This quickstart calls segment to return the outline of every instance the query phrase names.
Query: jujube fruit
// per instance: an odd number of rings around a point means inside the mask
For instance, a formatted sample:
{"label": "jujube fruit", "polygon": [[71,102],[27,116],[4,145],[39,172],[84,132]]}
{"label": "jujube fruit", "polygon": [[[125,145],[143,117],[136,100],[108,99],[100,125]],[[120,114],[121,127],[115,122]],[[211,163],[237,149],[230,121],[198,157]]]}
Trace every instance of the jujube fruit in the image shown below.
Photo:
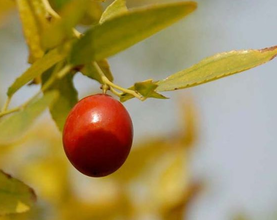
{"label": "jujube fruit", "polygon": [[121,103],[108,95],[102,94],[89,96],[79,101],[70,112],[65,123],[63,134],[63,143],[65,152],[69,160],[76,169],[86,175],[94,177],[99,177],[108,175],[114,172],[122,166],[128,156],[131,148],[133,137],[133,128],[131,119],[127,111]]}

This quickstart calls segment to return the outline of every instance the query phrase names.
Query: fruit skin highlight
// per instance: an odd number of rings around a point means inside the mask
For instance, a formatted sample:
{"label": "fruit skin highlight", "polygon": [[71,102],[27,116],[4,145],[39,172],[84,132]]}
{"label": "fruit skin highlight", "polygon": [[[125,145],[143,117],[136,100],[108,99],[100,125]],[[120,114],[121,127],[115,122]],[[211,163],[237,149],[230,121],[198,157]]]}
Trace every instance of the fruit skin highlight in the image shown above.
{"label": "fruit skin highlight", "polygon": [[84,174],[93,177],[100,177],[108,175],[114,172],[122,166],[129,154],[131,148],[133,137],[133,127],[131,119],[128,112],[120,102],[108,95],[102,94],[89,96],[81,100],[73,107],[66,120],[63,132],[63,143],[65,152],[69,160],[75,168]]}

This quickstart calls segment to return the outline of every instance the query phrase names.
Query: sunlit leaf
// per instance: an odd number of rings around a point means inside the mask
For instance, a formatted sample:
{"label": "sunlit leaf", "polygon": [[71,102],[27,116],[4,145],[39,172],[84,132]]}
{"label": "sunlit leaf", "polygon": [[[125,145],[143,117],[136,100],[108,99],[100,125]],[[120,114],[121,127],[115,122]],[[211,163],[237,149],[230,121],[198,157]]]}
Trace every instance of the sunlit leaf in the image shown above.
{"label": "sunlit leaf", "polygon": [[47,11],[44,6],[43,1],[44,0],[16,0],[21,20],[23,27],[24,34],[29,48],[29,63],[33,63],[44,55],[44,51],[41,46],[41,34],[44,29],[47,25],[47,19],[46,19],[48,15]]}
{"label": "sunlit leaf", "polygon": [[102,23],[110,19],[128,11],[127,7],[126,6],[126,0],[115,0],[112,4],[107,7],[107,8],[103,13],[99,23],[101,24]]}
{"label": "sunlit leaf", "polygon": [[214,56],[209,57],[203,60],[197,64],[185,70],[179,72],[170,76],[165,79],[158,82],[158,86],[156,91],[169,91],[186,88],[209,82],[224,77],[247,70],[253,68],[257,66],[265,63],[273,59],[277,54],[277,46],[273,47],[267,48],[260,50],[250,50],[232,51],[218,54]]}
{"label": "sunlit leaf", "polygon": [[97,61],[106,58],[126,49],[131,46],[147,38],[181,19],[196,9],[196,3],[192,2],[180,2],[182,3],[163,4],[139,9],[131,10],[127,13],[122,14],[111,19],[99,25],[94,26],[88,31],[85,34],[72,48],[70,62],[76,65],[88,63],[94,60]]}
{"label": "sunlit leaf", "polygon": [[[156,92],[155,89],[156,89],[158,85],[152,81],[152,79],[141,82],[135,83],[134,86],[133,86],[128,89],[136,91],[141,94],[144,98],[152,98],[163,99],[167,99],[166,97]],[[130,94],[124,93],[123,93],[120,98],[120,101],[123,102],[124,102],[130,99],[134,98],[134,96]]]}
{"label": "sunlit leaf", "polygon": [[49,28],[45,29],[45,30],[42,36],[42,44],[45,49],[47,49],[52,48],[57,46],[67,39],[69,39],[73,37],[73,29],[83,17],[84,15],[89,2],[88,0],[72,0],[67,4],[65,5],[60,14],[61,15],[61,19],[56,20]]}
{"label": "sunlit leaf", "polygon": [[65,55],[65,54],[60,53],[57,49],[48,53],[43,57],[36,62],[19,77],[15,80],[15,81],[9,88],[7,94],[10,97],[16,92],[23,86],[35,78],[41,76],[41,74],[63,59],[64,59]]}
{"label": "sunlit leaf", "polygon": [[9,117],[0,120],[0,143],[9,143],[14,141],[22,137],[27,130],[33,123],[36,119],[46,108],[52,104],[57,97],[59,95],[55,92],[50,92],[46,94],[43,97],[27,106],[25,109],[19,112],[15,113]]}
{"label": "sunlit leaf", "polygon": [[[62,131],[64,126],[65,121],[70,111],[77,102],[78,100],[78,95],[76,90],[73,84],[73,75],[71,74],[67,74],[66,76],[60,79],[56,80],[52,86],[46,91],[46,94],[50,91],[54,90],[59,92],[59,96],[58,97],[50,107],[50,112],[52,116],[52,117],[60,131]],[[43,83],[47,82],[47,81],[52,75],[52,71],[49,71],[42,76]]]}
{"label": "sunlit leaf", "polygon": [[34,191],[29,187],[22,182],[1,171],[0,172],[0,215],[12,214],[17,213],[22,213],[28,211],[33,205],[36,200],[36,197]]}

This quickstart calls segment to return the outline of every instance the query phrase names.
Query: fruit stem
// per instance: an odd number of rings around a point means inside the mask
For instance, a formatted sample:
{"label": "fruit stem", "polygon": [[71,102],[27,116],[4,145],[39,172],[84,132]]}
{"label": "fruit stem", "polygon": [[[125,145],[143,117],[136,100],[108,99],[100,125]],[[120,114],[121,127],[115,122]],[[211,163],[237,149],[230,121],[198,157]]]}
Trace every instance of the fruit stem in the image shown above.
{"label": "fruit stem", "polygon": [[[112,90],[112,88],[123,92],[131,95],[137,98],[142,101],[146,100],[145,99],[142,95],[135,91],[123,88],[118,85],[115,84],[108,79],[103,72],[99,66],[96,62],[92,62],[93,66],[95,67],[97,71],[100,76],[103,83],[105,86],[105,84],[109,86],[113,92],[116,90]],[[120,97],[120,94],[116,92],[115,94],[119,95]]]}
{"label": "fruit stem", "polygon": [[106,84],[105,84],[101,86],[102,91],[103,89],[103,94],[106,94],[109,89],[110,91],[110,87]]}
{"label": "fruit stem", "polygon": [[123,94],[118,92],[113,88],[111,87],[110,89],[112,92],[113,93],[117,96],[119,97]]}

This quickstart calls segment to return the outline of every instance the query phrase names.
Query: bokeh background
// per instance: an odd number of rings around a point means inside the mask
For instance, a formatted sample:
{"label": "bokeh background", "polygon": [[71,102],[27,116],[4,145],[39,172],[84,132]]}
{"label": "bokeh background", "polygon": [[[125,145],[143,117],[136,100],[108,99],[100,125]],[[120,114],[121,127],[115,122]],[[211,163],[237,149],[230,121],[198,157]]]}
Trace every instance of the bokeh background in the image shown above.
{"label": "bokeh background", "polygon": [[[182,91],[164,94],[171,98],[167,100],[148,100],[143,103],[137,100],[128,101],[125,105],[132,117],[135,129],[135,145],[147,140],[152,140],[158,137],[166,137],[178,131],[183,123],[180,110],[187,111],[180,103],[192,101],[196,110],[197,138],[188,158],[189,177],[191,181],[198,180],[203,180],[205,187],[193,200],[188,210],[186,219],[193,220],[223,220],[232,219],[239,213],[244,213],[251,219],[275,219],[277,207],[277,176],[274,171],[277,166],[277,124],[276,79],[277,61],[273,61],[267,64],[240,74]],[[126,87],[131,86],[135,82],[151,78],[158,80],[194,64],[206,57],[219,52],[241,49],[258,49],[276,45],[277,33],[276,25],[277,17],[276,9],[277,5],[277,0],[198,0],[198,10],[180,22],[131,48],[109,59],[116,83]],[[26,61],[28,54],[17,13],[13,12],[0,25],[0,100],[4,101],[7,88],[28,66]],[[76,87],[79,92],[79,99],[89,94],[100,92],[98,84],[78,74],[75,78]],[[34,86],[22,88],[14,98],[12,105],[17,105],[28,99],[38,88]],[[129,8],[156,2],[151,0],[127,0]],[[59,135],[47,112],[37,123],[48,120],[51,127],[49,131]],[[11,165],[4,164],[7,171],[16,173],[16,168]],[[78,176],[80,185],[84,179],[72,170],[73,176]],[[156,164],[163,158],[156,157]],[[154,219],[154,217],[148,216],[143,219]]]}

